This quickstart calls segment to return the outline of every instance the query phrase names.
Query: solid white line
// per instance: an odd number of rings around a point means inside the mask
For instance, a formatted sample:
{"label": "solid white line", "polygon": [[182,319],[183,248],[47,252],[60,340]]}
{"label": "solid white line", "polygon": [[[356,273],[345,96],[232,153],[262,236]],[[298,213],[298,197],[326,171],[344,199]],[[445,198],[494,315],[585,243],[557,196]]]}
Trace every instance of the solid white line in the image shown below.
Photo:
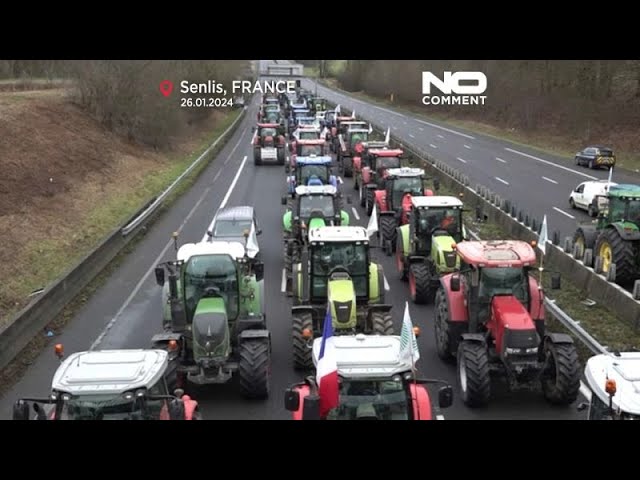
{"label": "solid white line", "polygon": [[587,386],[587,385],[580,381],[580,393],[584,396],[587,401],[591,401],[592,392],[591,391]]}
{"label": "solid white line", "polygon": [[[241,139],[243,138],[248,128],[247,126],[242,132],[239,140],[238,141],[238,142],[232,151],[232,152],[235,151],[235,150],[239,144]],[[231,153],[225,160],[224,163],[224,165],[226,165],[232,157]],[[221,171],[222,170],[218,171],[221,172]]]}
{"label": "solid white line", "polygon": [[475,137],[444,127],[428,122],[418,119],[417,120],[417,121],[430,126],[441,129],[441,130],[449,132],[469,139],[474,140],[475,140]]}
{"label": "solid white line", "polygon": [[282,292],[283,294],[286,290],[286,270],[284,267],[282,270],[281,293]]}
{"label": "solid white line", "polygon": [[554,180],[544,176],[542,176],[543,179],[549,182],[554,184],[558,184],[558,182]]}
{"label": "solid white line", "polygon": [[413,134],[409,134],[409,137],[415,139],[415,136]]}
{"label": "solid white line", "polygon": [[394,126],[393,127],[394,130],[398,130],[398,127]]}
{"label": "solid white line", "polygon": [[573,173],[593,180],[597,180],[598,178],[570,168],[555,163],[547,160],[542,159],[538,157],[509,148],[505,148],[505,150],[514,153],[521,155],[552,166],[568,171]]}
{"label": "solid white line", "polygon": [[352,210],[353,214],[358,221],[360,218],[360,217],[355,207],[352,207]]}
{"label": "solid white line", "polygon": [[509,184],[508,182],[504,180],[499,177],[495,177],[495,179],[501,182],[506,185],[510,185]]}
{"label": "solid white line", "polygon": [[215,183],[218,179],[222,172],[222,170],[218,170],[218,171],[214,177],[213,182],[211,183]]}
{"label": "solid white line", "polygon": [[395,112],[391,110],[386,109],[378,106],[374,106],[374,107],[386,112],[402,117],[404,117],[406,116],[397,112]]}
{"label": "solid white line", "polygon": [[464,147],[468,149],[470,149],[472,148],[468,145],[464,144]]}
{"label": "solid white line", "polygon": [[496,160],[503,163],[507,163],[506,161],[498,157],[496,157]]}
{"label": "solid white line", "polygon": [[463,163],[467,163],[467,161],[459,157],[457,157],[457,161],[458,160]]}
{"label": "solid white line", "polygon": [[423,127],[419,127],[419,129],[422,133],[424,130],[424,128]]}
{"label": "solid white line", "polygon": [[554,210],[572,219],[575,219],[575,216],[571,215],[556,207],[552,207]]}
{"label": "solid white line", "polygon": [[437,146],[433,144],[429,144],[430,147],[436,149],[437,149]]}
{"label": "solid white line", "polygon": [[227,192],[220,205],[219,209],[221,209],[225,207],[228,200],[234,188],[245,165],[247,160],[247,156],[244,156],[243,160],[237,172],[235,177],[230,186]]}
{"label": "solid white line", "polygon": [[438,137],[442,139],[444,139],[444,136],[440,134],[437,134],[437,138]]}
{"label": "solid white line", "polygon": [[436,420],[445,420],[445,417],[443,415],[439,414],[437,415],[436,416]]}
{"label": "solid white line", "polygon": [[383,274],[384,284],[385,291],[390,291],[390,287],[387,280],[386,275]]}
{"label": "solid white line", "polygon": [[477,241],[481,241],[481,239],[477,233],[470,230],[467,230],[473,239]]}

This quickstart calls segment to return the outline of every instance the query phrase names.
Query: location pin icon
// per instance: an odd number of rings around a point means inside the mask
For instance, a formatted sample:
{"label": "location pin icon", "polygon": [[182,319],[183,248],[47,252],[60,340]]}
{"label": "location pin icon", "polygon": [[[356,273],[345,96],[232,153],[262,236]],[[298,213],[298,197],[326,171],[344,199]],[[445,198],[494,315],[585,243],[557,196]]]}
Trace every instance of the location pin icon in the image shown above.
{"label": "location pin icon", "polygon": [[173,84],[174,83],[169,80],[163,80],[162,82],[161,80],[159,87],[162,94],[166,97],[168,97],[172,92],[173,88]]}

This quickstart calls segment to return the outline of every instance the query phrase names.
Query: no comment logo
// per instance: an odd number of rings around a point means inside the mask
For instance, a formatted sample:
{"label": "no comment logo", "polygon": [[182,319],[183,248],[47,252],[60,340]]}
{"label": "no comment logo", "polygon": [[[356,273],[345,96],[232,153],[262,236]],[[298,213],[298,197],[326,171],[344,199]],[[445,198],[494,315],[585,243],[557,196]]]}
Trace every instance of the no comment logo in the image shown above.
{"label": "no comment logo", "polygon": [[[487,79],[484,73],[476,71],[467,71],[455,72],[445,71],[442,80],[431,72],[422,72],[422,103],[425,105],[484,105],[486,100],[486,96],[482,94],[486,91],[487,85]],[[433,95],[431,90],[432,86],[436,87],[441,93],[441,95]]]}

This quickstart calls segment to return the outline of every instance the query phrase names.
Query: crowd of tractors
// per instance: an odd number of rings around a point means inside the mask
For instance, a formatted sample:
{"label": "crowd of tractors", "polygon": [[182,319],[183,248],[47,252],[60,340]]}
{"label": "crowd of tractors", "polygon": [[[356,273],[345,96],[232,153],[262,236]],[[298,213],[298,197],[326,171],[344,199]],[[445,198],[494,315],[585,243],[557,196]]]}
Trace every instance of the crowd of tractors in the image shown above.
{"label": "crowd of tractors", "polygon": [[[427,384],[439,385],[437,405],[445,409],[453,403],[453,388],[444,381],[420,378],[415,365],[400,355],[402,339],[395,327],[402,314],[393,309],[380,256],[391,257],[415,304],[432,304],[434,315],[425,322],[432,325],[437,353],[443,362],[455,364],[460,397],[469,408],[487,405],[497,376],[512,388],[537,388],[553,404],[567,405],[577,400],[582,372],[572,337],[545,329],[544,293],[539,282],[535,245],[515,240],[471,241],[464,225],[464,198],[438,194],[439,187],[402,149],[391,147],[389,131],[384,139],[374,139],[372,125],[330,107],[327,101],[299,88],[295,95],[263,95],[252,140],[254,166],[274,163],[285,167],[282,232],[286,295],[291,300],[291,329],[292,363],[302,380],[286,389],[284,406],[296,420],[321,419],[434,420],[437,412]],[[157,265],[154,278],[162,292],[162,319],[148,349],[79,352],[63,360],[54,377],[50,397],[20,399],[14,406],[13,419],[142,419],[195,420],[203,418],[197,401],[187,394],[191,385],[225,384],[235,377],[242,397],[261,400],[270,397],[272,341],[264,305],[264,269],[256,239],[260,233],[252,208],[242,206],[218,214],[202,241],[180,245],[175,235],[175,259]],[[339,405],[321,418],[318,383],[315,377],[325,321],[331,321],[339,378]],[[353,204],[343,178],[351,178],[360,204],[376,226],[373,230],[353,224],[347,205]],[[63,359],[63,345],[56,345],[56,354]]]}

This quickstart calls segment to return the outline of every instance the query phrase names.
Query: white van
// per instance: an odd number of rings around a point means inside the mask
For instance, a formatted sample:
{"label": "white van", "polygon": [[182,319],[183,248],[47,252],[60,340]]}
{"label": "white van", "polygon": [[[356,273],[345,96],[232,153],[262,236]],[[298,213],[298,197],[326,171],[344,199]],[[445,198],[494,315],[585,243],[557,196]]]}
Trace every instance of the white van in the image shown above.
{"label": "white van", "polygon": [[580,184],[571,192],[569,199],[569,203],[571,207],[586,210],[590,216],[595,217],[598,215],[597,199],[598,196],[606,196],[610,185],[614,187],[618,183],[610,182],[609,184],[608,180],[598,180],[596,181],[587,181]]}

